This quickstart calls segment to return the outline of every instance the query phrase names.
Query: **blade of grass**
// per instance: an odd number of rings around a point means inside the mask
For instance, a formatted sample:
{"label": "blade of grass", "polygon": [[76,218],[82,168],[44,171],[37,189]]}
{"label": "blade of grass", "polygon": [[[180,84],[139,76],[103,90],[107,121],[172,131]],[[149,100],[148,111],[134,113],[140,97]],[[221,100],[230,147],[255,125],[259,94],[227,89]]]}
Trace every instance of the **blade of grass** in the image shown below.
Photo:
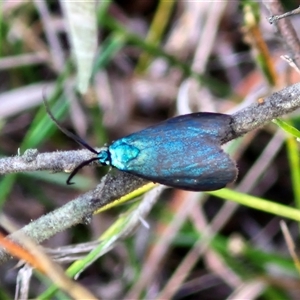
{"label": "blade of grass", "polygon": [[252,196],[224,188],[223,190],[211,192],[206,192],[210,195],[212,195],[222,199],[233,201],[243,205],[249,207],[269,213],[282,217],[291,219],[300,222],[300,210],[277,203],[264,199]]}
{"label": "blade of grass", "polygon": [[273,122],[286,132],[291,135],[297,138],[298,139],[300,139],[300,131],[296,128],[288,123],[280,119],[277,119],[273,120]]}
{"label": "blade of grass", "polygon": [[[23,140],[20,146],[21,149],[25,149],[37,147],[44,139],[48,138],[53,131],[55,125],[51,123],[48,117],[46,116],[44,107],[41,107],[34,119],[31,125],[29,130]],[[6,199],[10,193],[18,174],[9,174],[4,177],[0,182],[0,208],[2,207]],[[64,70],[57,80],[55,90],[52,97],[50,101],[57,100],[59,94],[61,93],[64,81],[67,79],[71,71],[71,64],[68,60]],[[58,105],[59,114],[62,115],[67,110],[67,106],[64,101],[64,105]]]}
{"label": "blade of grass", "polygon": [[[174,10],[175,1],[171,0],[171,1],[160,0],[154,17],[149,30],[148,34],[146,38],[146,42],[153,45],[158,46],[161,40],[167,25],[170,19],[173,8]],[[151,60],[151,56],[147,52],[143,52],[140,56],[136,69],[136,73],[143,73],[148,66]]]}
{"label": "blade of grass", "polygon": [[287,150],[289,162],[291,173],[291,179],[293,188],[295,203],[297,208],[299,209],[300,207],[300,169],[299,150],[298,148],[299,144],[295,139],[294,137],[289,137],[287,140]]}
{"label": "blade of grass", "polygon": [[112,33],[111,35],[107,37],[103,43],[102,43],[100,52],[95,61],[92,78],[94,78],[95,74],[100,70],[104,68],[119,51],[124,46],[125,42],[124,36],[119,34],[120,33]]}

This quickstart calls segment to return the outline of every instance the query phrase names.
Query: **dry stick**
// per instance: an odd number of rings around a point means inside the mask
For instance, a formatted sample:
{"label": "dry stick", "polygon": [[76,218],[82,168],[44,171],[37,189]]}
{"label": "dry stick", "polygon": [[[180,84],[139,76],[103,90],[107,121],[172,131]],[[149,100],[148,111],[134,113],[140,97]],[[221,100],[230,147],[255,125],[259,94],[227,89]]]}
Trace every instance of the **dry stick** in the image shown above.
{"label": "dry stick", "polygon": [[[45,170],[53,172],[69,172],[74,169],[74,167],[78,165],[83,161],[88,160],[96,155],[85,149],[81,150],[64,151],[60,151],[48,153],[38,153],[38,149],[27,149],[23,155],[17,155],[13,157],[0,158],[0,174],[4,174],[24,172],[37,171]],[[95,165],[98,163],[95,162],[90,165]]]}
{"label": "dry stick", "polygon": [[[111,172],[104,177],[103,177],[99,185],[95,189],[80,196],[54,211],[47,214],[32,222],[10,235],[9,238],[15,241],[18,240],[18,236],[27,235],[34,241],[38,243],[48,239],[57,233],[65,230],[77,224],[84,223],[88,223],[93,213],[98,209],[118,198],[133,191],[148,182],[144,180],[123,172]],[[10,258],[9,254],[4,249],[0,249],[0,264]]]}
{"label": "dry stick", "polygon": [[[291,22],[288,18],[284,18],[274,22],[274,23],[284,43],[283,43],[287,48],[293,61],[299,69],[300,67],[300,44],[298,39],[297,34],[291,23]],[[280,1],[276,0],[271,1],[273,2],[268,1],[264,1],[265,6],[269,9],[271,15],[280,15],[284,14],[284,11]]]}
{"label": "dry stick", "polygon": [[[97,300],[95,296],[79,283],[74,281],[67,276],[61,266],[53,262],[49,256],[45,252],[42,247],[41,247],[29,239],[28,236],[23,235],[21,238],[23,244],[26,248],[26,250],[20,249],[14,253],[19,259],[23,259],[33,267],[38,269],[42,273],[46,275],[51,279],[53,283],[66,293],[70,295],[74,299],[92,299]],[[13,230],[14,225],[5,217],[1,217],[0,221],[2,225],[4,224],[5,229]],[[19,295],[18,299],[25,295]],[[10,245],[11,248],[15,245]]]}
{"label": "dry stick", "polygon": [[270,23],[271,24],[272,24],[277,21],[281,19],[289,17],[295,15],[300,14],[300,5],[299,7],[291,11],[284,13],[280,15],[274,15],[268,18],[268,19]]}
{"label": "dry stick", "polygon": [[[19,232],[28,236],[33,240],[39,243],[49,238],[57,233],[77,224],[85,222],[92,216],[93,212],[111,202],[147,183],[147,181],[126,173],[117,171],[108,173],[94,190],[82,195],[58,209],[32,222],[20,230],[10,235],[9,238],[16,240]],[[288,87],[267,97],[263,100],[253,104],[238,112],[232,115],[232,121],[231,126],[228,130],[227,135],[222,142],[223,144],[244,134],[268,123],[273,119],[291,112],[300,107],[300,83]],[[58,166],[61,155],[66,165],[73,165],[75,153],[78,152],[86,153],[84,149],[80,151],[76,151],[71,155],[69,155],[71,151],[67,151],[68,155],[63,155],[67,152],[56,152],[56,161],[53,161],[54,170],[58,171],[61,166]],[[2,249],[0,252],[0,264],[7,260],[10,256]],[[27,158],[31,171],[36,156],[32,155]],[[8,171],[7,159],[0,159],[0,170],[3,170],[5,165]],[[14,166],[14,160],[19,162],[20,156],[9,158],[9,162]],[[39,170],[44,169],[49,170],[49,166],[38,163]],[[17,172],[19,167],[16,163],[16,171],[12,166],[9,172]],[[37,157],[41,158],[42,153]],[[46,156],[53,154],[43,154]]]}

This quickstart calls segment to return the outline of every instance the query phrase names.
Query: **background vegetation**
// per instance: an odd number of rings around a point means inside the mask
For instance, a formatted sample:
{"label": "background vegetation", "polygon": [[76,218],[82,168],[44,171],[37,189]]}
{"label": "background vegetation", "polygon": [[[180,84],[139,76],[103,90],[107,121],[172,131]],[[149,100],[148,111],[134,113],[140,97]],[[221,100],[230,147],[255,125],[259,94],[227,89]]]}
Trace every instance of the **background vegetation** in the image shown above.
{"label": "background vegetation", "polygon": [[[175,115],[199,111],[212,111],[230,114],[299,80],[299,73],[281,55],[299,55],[297,38],[293,36],[294,48],[287,41],[292,35],[291,28],[299,26],[299,14],[289,20],[293,23],[284,33],[280,28],[280,23],[271,25],[266,19],[271,15],[280,13],[280,4],[275,1],[271,4],[261,4],[251,1],[166,1],[162,0],[102,1],[93,7],[80,2],[69,8],[64,1],[3,1],[0,19],[0,152],[3,157],[21,155],[28,149],[37,148],[40,153],[79,149],[77,145],[55,127],[45,112],[43,97],[48,97],[53,112],[63,125],[97,147]],[[219,199],[243,198],[251,195],[288,206],[300,207],[299,168],[299,147],[296,139],[274,124],[270,124],[226,145],[226,150],[238,161],[239,177],[235,183],[217,197],[206,193],[197,193],[152,186],[127,195],[128,199],[142,200],[118,206],[95,215],[81,224],[57,234],[42,244],[47,248],[48,257],[41,252],[35,254],[38,269],[45,272],[32,271],[31,267],[13,268],[16,261],[9,261],[0,266],[0,299],[11,299],[14,294],[23,299],[30,297],[65,299],[72,296],[79,299],[91,292],[96,298],[119,299],[297,299],[300,291],[298,265],[291,241],[286,242],[287,231],[297,247],[299,225],[294,221],[271,214]],[[42,171],[1,175],[0,186],[1,224],[3,234],[10,233],[10,227],[19,228],[62,206],[78,196],[94,188],[108,169],[86,167],[75,178],[75,186],[65,185],[68,174]],[[59,262],[69,275],[76,277],[78,285],[72,285],[49,258]],[[296,111],[285,120],[297,128],[299,115]],[[298,1],[284,1],[286,11],[298,7]],[[28,241],[32,253],[40,250]],[[70,214],[60,219],[76,218]]]}

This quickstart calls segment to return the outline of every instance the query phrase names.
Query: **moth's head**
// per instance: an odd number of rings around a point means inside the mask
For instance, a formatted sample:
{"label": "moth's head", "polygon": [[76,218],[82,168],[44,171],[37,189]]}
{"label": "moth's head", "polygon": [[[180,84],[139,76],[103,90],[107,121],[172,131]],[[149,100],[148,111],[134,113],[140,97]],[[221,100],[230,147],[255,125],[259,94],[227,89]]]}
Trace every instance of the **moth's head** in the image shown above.
{"label": "moth's head", "polygon": [[111,158],[110,153],[108,147],[104,147],[98,152],[97,156],[99,161],[102,165],[111,165]]}

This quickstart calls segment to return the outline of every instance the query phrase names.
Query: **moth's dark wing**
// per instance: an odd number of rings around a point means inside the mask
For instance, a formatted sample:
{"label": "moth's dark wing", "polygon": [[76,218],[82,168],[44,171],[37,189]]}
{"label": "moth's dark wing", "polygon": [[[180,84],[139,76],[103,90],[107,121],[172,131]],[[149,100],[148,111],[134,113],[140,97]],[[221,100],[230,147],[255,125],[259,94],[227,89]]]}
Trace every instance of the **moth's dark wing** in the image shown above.
{"label": "moth's dark wing", "polygon": [[[125,171],[149,180],[170,186],[193,191],[207,191],[220,189],[236,179],[237,173],[236,163],[221,149],[219,145],[204,140],[197,142],[182,140],[178,140],[168,144],[157,144],[154,148],[150,142],[147,148],[140,152],[136,158],[127,162]],[[141,141],[144,147],[146,142]],[[179,152],[177,149],[181,149]]]}
{"label": "moth's dark wing", "polygon": [[230,126],[232,119],[230,115],[215,113],[193,113],[191,114],[183,115],[169,119],[140,131],[132,134],[124,138],[128,140],[134,140],[144,138],[156,136],[156,141],[161,142],[167,138],[172,139],[180,138],[183,134],[185,136],[189,135],[191,137],[201,137],[203,136],[207,138],[211,137],[214,140],[222,140],[231,130]]}
{"label": "moth's dark wing", "polygon": [[119,159],[112,160],[112,165],[119,169],[133,174],[149,180],[170,186],[193,191],[201,191],[216,190],[222,188],[230,182],[234,181],[237,175],[236,165],[230,158],[220,147],[220,140],[226,131],[230,123],[230,116],[218,114],[210,114],[198,113],[174,118],[118,140],[109,147],[110,152]]}

